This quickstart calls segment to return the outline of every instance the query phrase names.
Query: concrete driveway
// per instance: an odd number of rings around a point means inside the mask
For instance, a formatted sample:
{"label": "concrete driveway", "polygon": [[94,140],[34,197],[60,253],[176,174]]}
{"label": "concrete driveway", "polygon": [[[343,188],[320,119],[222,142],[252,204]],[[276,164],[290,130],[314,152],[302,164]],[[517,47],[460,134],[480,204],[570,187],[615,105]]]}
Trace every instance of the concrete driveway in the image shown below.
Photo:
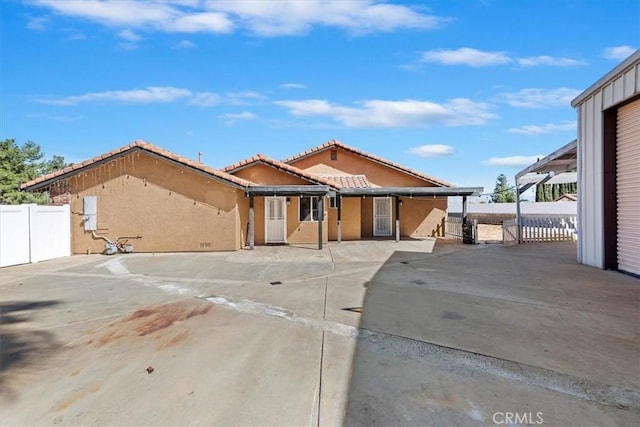
{"label": "concrete driveway", "polygon": [[109,257],[97,255],[81,256],[0,270],[2,352],[0,385],[1,425],[327,425],[495,425],[508,424],[579,425],[636,425],[640,412],[640,282],[635,278],[576,265],[573,245],[558,244],[504,247],[496,245],[465,246],[442,240],[400,242],[372,241],[331,244],[322,251],[303,247],[258,247],[254,251],[196,254],[134,254]]}

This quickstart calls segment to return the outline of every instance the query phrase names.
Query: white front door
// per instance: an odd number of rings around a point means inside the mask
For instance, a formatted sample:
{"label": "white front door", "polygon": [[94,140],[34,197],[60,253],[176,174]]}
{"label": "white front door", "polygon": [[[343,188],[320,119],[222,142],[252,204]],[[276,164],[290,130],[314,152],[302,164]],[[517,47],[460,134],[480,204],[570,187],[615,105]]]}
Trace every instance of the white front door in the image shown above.
{"label": "white front door", "polygon": [[286,243],[286,199],[283,197],[267,197],[265,200],[265,243]]}
{"label": "white front door", "polygon": [[374,236],[392,236],[392,217],[391,198],[383,197],[385,198],[374,198],[373,214],[374,218],[373,231]]}

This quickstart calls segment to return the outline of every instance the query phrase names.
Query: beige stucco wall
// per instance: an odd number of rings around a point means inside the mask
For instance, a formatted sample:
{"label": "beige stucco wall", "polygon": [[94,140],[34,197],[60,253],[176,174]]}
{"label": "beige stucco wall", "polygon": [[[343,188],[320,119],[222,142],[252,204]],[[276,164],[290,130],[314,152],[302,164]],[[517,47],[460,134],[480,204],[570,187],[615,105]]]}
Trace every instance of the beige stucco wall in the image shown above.
{"label": "beige stucco wall", "polygon": [[367,159],[347,151],[338,148],[337,160],[331,160],[330,155],[330,150],[326,150],[295,161],[290,164],[302,169],[307,169],[322,164],[329,166],[330,168],[337,169],[350,174],[364,174],[372,184],[379,186],[386,187],[401,186],[399,187],[412,186],[432,186],[432,185],[420,179]]}
{"label": "beige stucco wall", "polygon": [[[433,185],[418,178],[341,149],[337,147],[337,160],[331,160],[330,149],[314,154],[291,163],[300,169],[320,170],[337,170],[352,174],[364,174],[373,185],[384,187],[428,187]],[[426,199],[418,199],[400,198],[403,202],[400,214],[400,233],[402,237],[414,237],[443,236],[447,204],[446,198]],[[373,197],[368,196],[364,198],[343,198],[343,239],[348,240],[347,236],[351,232],[354,239],[373,237]],[[330,216],[330,239],[337,235],[337,213]],[[391,238],[395,238],[395,202],[392,197],[392,234]],[[346,221],[349,217],[353,221]],[[359,230],[355,223],[359,223]]]}
{"label": "beige stucco wall", "polygon": [[[360,211],[361,201],[360,197],[342,197],[342,240],[357,240],[361,239],[361,224]],[[329,208],[328,213],[329,234],[328,236],[329,240],[333,241],[337,240],[338,233],[337,220],[337,208]]]}
{"label": "beige stucco wall", "polygon": [[[430,198],[424,199],[401,197],[402,205],[400,208],[400,233],[401,237],[412,237],[416,238],[425,237],[444,237],[444,221],[446,217],[447,202],[447,198]],[[373,197],[367,197],[361,200],[361,233],[363,238],[373,238]],[[388,238],[395,238],[396,228],[396,215],[395,200],[391,196],[392,220],[392,235]]]}
{"label": "beige stucco wall", "polygon": [[[287,242],[290,244],[316,244],[318,241],[318,221],[299,221],[299,197],[290,197],[291,202],[287,209]],[[326,215],[323,222],[323,242],[327,244],[329,233],[328,219]],[[324,201],[325,214],[327,213],[329,200],[325,196]]]}
{"label": "beige stucco wall", "polygon": [[[287,197],[289,200],[289,204],[286,208],[287,232],[287,244],[316,244],[318,240],[318,225],[317,221],[299,221],[299,197],[295,196]],[[255,234],[254,241],[256,245],[265,245],[265,227],[266,223],[265,210],[265,198],[256,196],[255,195],[254,202]],[[247,200],[238,205],[247,213],[240,213],[240,220],[246,233],[249,217],[248,213],[249,205]],[[328,242],[329,234],[329,222],[326,217],[323,223],[323,243]],[[325,198],[325,212],[327,212],[328,202],[328,198]]]}
{"label": "beige stucco wall", "polygon": [[[256,163],[232,173],[234,175],[258,184],[269,185],[314,185],[308,181],[296,176],[261,163]],[[317,244],[318,237],[317,222],[299,222],[299,197],[295,196],[288,197],[289,204],[286,208],[287,224],[287,244]],[[265,245],[265,197],[254,196],[254,203],[255,233],[254,241],[256,245]],[[245,235],[247,230],[249,205],[247,200],[240,203],[240,220]],[[327,217],[323,223],[323,242],[327,243],[329,234]],[[325,212],[328,212],[328,198],[325,198]],[[246,244],[246,237],[243,243]]]}
{"label": "beige stucco wall", "polygon": [[136,152],[113,160],[71,177],[72,253],[98,253],[104,251],[104,241],[92,237],[91,232],[85,232],[82,218],[84,195],[97,195],[97,233],[113,240],[123,236],[142,236],[141,240],[130,240],[136,252],[236,250],[241,246],[242,234],[239,226],[240,214],[236,201],[243,196],[243,192],[223,183],[140,152]]}
{"label": "beige stucco wall", "polygon": [[[371,197],[360,198],[361,206],[361,234],[362,238],[369,238],[373,237],[373,198]],[[392,207],[393,210],[393,204]]]}
{"label": "beige stucco wall", "polygon": [[402,205],[400,208],[400,232],[401,236],[412,237],[416,238],[423,237],[444,237],[444,222],[446,218],[447,198],[435,198],[421,199],[401,197]]}

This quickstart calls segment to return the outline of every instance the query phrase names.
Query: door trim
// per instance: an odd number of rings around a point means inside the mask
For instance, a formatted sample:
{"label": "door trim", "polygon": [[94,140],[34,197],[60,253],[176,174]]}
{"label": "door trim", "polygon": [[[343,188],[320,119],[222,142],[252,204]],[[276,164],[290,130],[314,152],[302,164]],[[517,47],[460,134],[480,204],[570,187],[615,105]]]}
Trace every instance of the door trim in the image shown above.
{"label": "door trim", "polygon": [[[390,197],[373,197],[373,237],[391,237],[393,234],[393,211]],[[377,210],[377,200],[386,200],[388,204],[389,212],[389,230],[388,234],[386,233],[382,234],[377,232],[376,228]]]}
{"label": "door trim", "polygon": [[[287,210],[286,197],[282,197],[278,196],[275,197],[265,197],[264,200],[265,222],[265,226],[264,230],[265,236],[265,244],[274,243],[287,243]],[[268,224],[269,226],[268,204],[270,200],[278,200],[282,203],[283,215],[283,224],[284,222],[282,240],[274,241],[269,241]]]}

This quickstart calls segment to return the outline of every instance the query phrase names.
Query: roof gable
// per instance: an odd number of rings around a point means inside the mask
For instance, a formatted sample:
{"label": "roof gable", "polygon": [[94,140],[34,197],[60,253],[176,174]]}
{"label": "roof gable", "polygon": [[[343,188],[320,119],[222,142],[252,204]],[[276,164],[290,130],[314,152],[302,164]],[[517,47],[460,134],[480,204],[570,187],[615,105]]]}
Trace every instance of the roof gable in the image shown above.
{"label": "roof gable", "polygon": [[251,186],[251,182],[183,157],[142,140],[137,140],[132,143],[112,151],[82,162],[74,164],[68,167],[39,177],[20,185],[21,190],[34,190],[43,187],[61,179],[63,179],[106,162],[114,158],[119,157],[138,151],[142,151],[207,175],[236,187],[241,188],[245,188]]}
{"label": "roof gable", "polygon": [[[221,169],[225,172],[234,175],[246,169],[256,165],[261,164],[274,169],[280,172],[288,174],[296,177],[310,183],[315,184],[327,185],[333,188],[337,189],[341,188],[339,184],[327,178],[317,175],[280,161],[273,159],[261,154],[256,155]],[[263,184],[279,184],[274,182],[273,182],[260,183]]]}
{"label": "roof gable", "polygon": [[[432,185],[446,187],[454,187],[454,185],[445,181],[427,175],[415,170],[390,161],[386,159],[346,145],[334,139],[326,143],[285,159],[283,162],[289,164],[294,164],[310,157],[329,150],[336,149],[342,150],[364,159],[394,170],[405,174],[423,181]],[[373,177],[367,177],[371,180]]]}

